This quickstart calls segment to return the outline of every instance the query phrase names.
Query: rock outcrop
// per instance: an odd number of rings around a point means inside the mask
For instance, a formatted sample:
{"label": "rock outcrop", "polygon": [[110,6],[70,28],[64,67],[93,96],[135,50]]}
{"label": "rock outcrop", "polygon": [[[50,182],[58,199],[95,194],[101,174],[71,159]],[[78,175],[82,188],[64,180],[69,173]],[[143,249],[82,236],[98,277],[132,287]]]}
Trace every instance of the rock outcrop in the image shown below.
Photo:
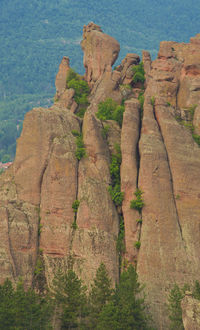
{"label": "rock outcrop", "polygon": [[184,298],[181,303],[182,313],[183,322],[184,328],[186,330],[199,330],[200,328],[200,301],[196,299],[193,298],[190,294],[186,292],[186,296]]}
{"label": "rock outcrop", "polygon": [[[70,263],[88,286],[100,263],[104,262],[114,283],[118,281],[120,269],[128,263],[133,263],[137,268],[140,282],[145,284],[146,295],[155,325],[159,329],[168,329],[168,322],[166,308],[167,295],[175,282],[180,285],[200,279],[200,150],[198,144],[200,140],[200,41],[199,34],[187,44],[181,44],[174,42],[161,42],[157,60],[152,62],[148,52],[143,52],[143,61],[146,81],[144,85],[145,91],[137,84],[133,83],[133,66],[139,64],[140,58],[135,54],[128,54],[119,66],[112,71],[111,67],[117,58],[119,51],[119,44],[115,39],[103,33],[99,26],[91,23],[84,27],[82,46],[84,53],[85,79],[90,85],[89,104],[82,120],[76,114],[78,106],[74,99],[75,91],[66,87],[66,80],[69,69],[69,58],[63,57],[56,79],[56,93],[55,104],[49,109],[38,108],[31,111],[25,117],[22,134],[17,143],[16,157],[13,165],[0,176],[0,224],[1,230],[0,253],[0,281],[3,282],[7,277],[16,282],[21,275],[28,286],[36,281],[34,273],[38,258],[42,258],[45,281],[50,285],[57,268],[66,268]],[[121,190],[124,194],[122,205],[115,206],[107,187],[111,184],[110,164],[116,143],[121,146]],[[112,120],[100,121],[96,116],[98,104],[110,97],[119,105],[125,104],[122,127]],[[190,298],[186,297],[182,304],[185,329],[197,329],[191,327],[193,320],[188,321],[194,308]],[[125,229],[124,240],[125,250],[117,251],[116,246],[122,218]],[[139,208],[130,208],[131,201],[137,198],[135,191],[140,191],[145,206]],[[84,158],[77,157],[77,136],[82,137],[84,145]],[[71,205],[77,200],[79,206],[75,213]]]}
{"label": "rock outcrop", "polygon": [[111,71],[111,68],[117,59],[120,48],[119,43],[113,38],[106,34],[104,34],[99,26],[91,22],[86,26],[84,26],[83,31],[83,39],[81,43],[82,48],[84,52],[84,58],[83,62],[86,69],[86,73],[85,76],[88,83],[92,86],[102,75],[106,71]]}

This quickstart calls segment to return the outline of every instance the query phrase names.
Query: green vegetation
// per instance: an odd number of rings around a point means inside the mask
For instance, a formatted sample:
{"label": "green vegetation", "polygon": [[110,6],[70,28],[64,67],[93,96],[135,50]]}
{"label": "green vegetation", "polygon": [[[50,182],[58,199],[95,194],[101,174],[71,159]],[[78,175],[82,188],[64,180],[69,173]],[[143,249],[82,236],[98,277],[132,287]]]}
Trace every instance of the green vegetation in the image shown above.
{"label": "green vegetation", "polygon": [[86,157],[86,153],[84,144],[83,139],[83,138],[82,134],[79,134],[76,138],[76,146],[77,146],[75,154],[76,158],[80,161],[83,157]]}
{"label": "green vegetation", "polygon": [[[71,88],[74,89],[75,93],[74,98],[76,102],[79,106],[82,106],[87,107],[89,104],[87,97],[88,97],[90,90],[87,82],[82,79],[81,78],[73,69],[70,69],[67,76],[66,82],[67,88]],[[84,114],[82,110],[81,115],[82,117]],[[80,113],[79,111],[79,115],[80,117]],[[85,107],[84,110],[85,112]]]}
{"label": "green vegetation", "polygon": [[121,205],[124,197],[124,193],[122,191],[121,193],[120,174],[121,156],[121,152],[120,147],[117,143],[115,146],[115,152],[111,157],[110,172],[112,184],[108,187],[108,191],[110,192],[112,199],[114,202],[116,206],[117,206]]}
{"label": "green vegetation", "polygon": [[61,329],[65,329],[80,328],[84,325],[85,318],[87,310],[87,305],[86,288],[81,281],[77,276],[73,270],[69,269],[66,273],[62,273],[61,271],[57,273],[53,283],[54,284],[53,291],[53,296],[55,300],[55,306],[61,310],[60,320],[61,318]]}
{"label": "green vegetation", "polygon": [[[170,292],[168,299],[168,305],[170,324],[170,329],[173,330],[184,330],[184,328],[182,318],[181,300],[184,298],[185,294],[186,291],[190,291],[190,287],[187,283],[181,288],[176,284],[174,284],[174,285]],[[200,283],[196,280],[191,291],[192,295],[195,299],[200,300]]]}
{"label": "green vegetation", "polygon": [[138,210],[140,213],[144,205],[144,200],[143,202],[142,196],[143,192],[139,189],[138,188],[134,194],[136,197],[136,199],[131,200],[130,204],[130,208]]}
{"label": "green vegetation", "polygon": [[155,102],[155,96],[152,96],[151,99],[151,104],[154,108]]}
{"label": "green vegetation", "polygon": [[104,307],[111,299],[111,297],[113,293],[113,291],[111,287],[111,280],[109,277],[108,272],[104,264],[102,262],[97,270],[96,275],[93,282],[91,286],[91,290],[89,294],[89,328],[92,329],[96,329],[98,324],[100,314],[102,311]]}
{"label": "green vegetation", "polygon": [[120,329],[118,330],[129,329],[148,329],[148,323],[149,319],[145,311],[145,301],[143,296],[142,298],[142,287],[140,286],[136,272],[133,266],[131,264],[126,271],[123,271],[120,277],[119,283],[116,287],[110,301],[104,307],[100,315],[98,324],[97,329],[101,330]]}
{"label": "green vegetation", "polygon": [[72,210],[73,208],[74,213],[77,213],[79,205],[80,205],[80,201],[79,200],[75,200],[72,205]]}
{"label": "green vegetation", "polygon": [[143,116],[143,112],[144,100],[144,92],[143,91],[139,93],[138,99],[140,104],[141,112],[141,120]]}
{"label": "green vegetation", "polygon": [[118,237],[116,247],[119,254],[120,260],[122,255],[125,251],[125,246],[124,239],[125,235],[124,220],[122,216],[121,215],[120,220],[119,232]]}
{"label": "green vegetation", "polygon": [[0,329],[4,330],[5,329],[9,330],[16,329],[22,330],[23,329],[28,329],[32,330],[39,329],[51,329],[50,324],[52,308],[51,306],[51,302],[38,294],[31,289],[25,290],[22,281],[18,282],[16,289],[14,289],[11,282],[7,279],[4,284],[0,285]]}
{"label": "green vegetation", "polygon": [[105,139],[106,140],[108,136],[108,134],[110,127],[109,125],[105,125],[102,129],[101,131],[103,139]]}
{"label": "green vegetation", "polygon": [[110,97],[103,102],[100,102],[98,106],[98,111],[96,114],[97,118],[101,120],[115,120],[117,123],[118,121],[119,126],[122,127],[123,115],[125,109],[124,105],[117,105],[117,103],[113,100]]}
{"label": "green vegetation", "polygon": [[143,62],[140,62],[139,64],[132,67],[133,75],[133,79],[131,80],[135,83],[136,83],[140,82],[142,85],[143,87],[145,80],[145,73],[144,69]]}
{"label": "green vegetation", "polygon": [[176,283],[172,289],[171,289],[168,300],[169,305],[168,306],[169,310],[170,328],[172,330],[184,330],[183,322],[182,319],[181,300],[184,298],[187,287],[179,288],[177,284]]}
{"label": "green vegetation", "polygon": [[[30,1],[24,0],[1,0],[0,23],[1,32],[0,41],[1,56],[0,61],[0,123],[5,125],[15,124],[15,130],[5,129],[2,140],[0,162],[5,155],[9,155],[9,160],[13,160],[15,153],[15,141],[21,132],[16,128],[20,120],[23,120],[24,114],[35,106],[50,105],[55,91],[54,84],[59,65],[64,54],[69,56],[71,65],[82,74],[84,70],[82,63],[82,51],[79,43],[82,36],[83,25],[92,20],[101,26],[104,32],[114,37],[120,42],[121,48],[119,59],[115,65],[118,65],[128,52],[141,54],[141,49],[148,49],[151,53],[152,57],[155,58],[161,40],[171,40],[188,42],[190,37],[196,34],[196,24],[199,20],[199,5],[197,1],[193,0],[189,2],[185,0],[171,4],[171,2],[141,0],[132,2],[124,0],[124,2],[107,0],[98,1],[93,0],[92,4],[78,1],[50,0],[34,0]],[[134,12],[134,32],[130,27],[129,23],[133,18]],[[4,145],[3,139],[11,136],[11,141]],[[3,120],[1,117],[1,113],[5,115]],[[168,20],[163,24],[167,16]]]}
{"label": "green vegetation", "polygon": [[52,329],[51,323],[53,316],[60,320],[61,324],[61,329],[97,329],[101,330],[106,329],[117,329],[121,330],[126,329],[147,329],[147,325],[149,318],[145,311],[145,303],[142,291],[143,289],[139,284],[136,272],[132,265],[122,272],[118,285],[112,289],[112,283],[105,265],[101,263],[97,271],[88,294],[87,288],[83,284],[71,267],[65,271],[58,271],[51,285],[51,291],[45,290],[45,292],[35,292],[31,289],[25,291],[22,282],[19,282],[15,290],[10,281],[6,280],[0,287],[0,330],[9,329],[7,330],[18,329],[20,330],[27,329],[33,330],[38,329]]}
{"label": "green vegetation", "polygon": [[140,249],[141,243],[140,241],[136,241],[134,245],[137,249]]}
{"label": "green vegetation", "polygon": [[78,209],[80,204],[80,201],[79,200],[75,200],[72,205],[72,208],[74,212],[74,220],[71,227],[73,227],[71,228],[75,230],[79,227],[78,226],[76,222]]}
{"label": "green vegetation", "polygon": [[189,121],[185,121],[180,118],[180,116],[177,116],[176,119],[179,123],[187,128],[191,131],[192,136],[194,140],[198,145],[199,147],[200,145],[200,135],[194,133],[194,129],[195,129],[193,125],[193,119],[196,107],[198,106],[196,105],[192,105],[192,106],[188,108],[188,110],[190,114],[190,119]]}
{"label": "green vegetation", "polygon": [[142,224],[142,219],[136,219],[136,221],[138,224]]}
{"label": "green vegetation", "polygon": [[76,130],[72,130],[71,132],[73,136],[78,137],[80,136],[80,133]]}

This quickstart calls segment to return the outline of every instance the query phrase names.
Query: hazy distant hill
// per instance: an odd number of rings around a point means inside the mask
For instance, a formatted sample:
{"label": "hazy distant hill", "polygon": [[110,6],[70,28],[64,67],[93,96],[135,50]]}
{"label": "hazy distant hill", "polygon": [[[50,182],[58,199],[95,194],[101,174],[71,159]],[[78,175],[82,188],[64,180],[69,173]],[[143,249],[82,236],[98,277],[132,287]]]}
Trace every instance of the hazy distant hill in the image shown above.
{"label": "hazy distant hill", "polygon": [[[139,53],[143,49],[148,49],[155,58],[161,40],[171,40],[188,42],[189,38],[200,31],[200,13],[198,1],[193,0],[189,2],[185,0],[172,1],[154,0],[126,0],[122,1],[118,0],[41,0],[1,0],[0,21],[0,47],[1,51],[0,62],[0,121],[5,118],[5,111],[16,127],[16,119],[21,119],[25,112],[37,104],[35,96],[31,98],[30,94],[36,95],[43,103],[48,104],[48,100],[54,93],[54,81],[58,66],[63,55],[71,57],[71,66],[83,73],[82,60],[82,52],[79,45],[82,35],[82,26],[92,20],[101,26],[104,32],[114,36],[120,43],[121,47],[120,60],[124,57],[127,52],[134,52]],[[2,147],[1,139],[4,135],[0,124],[0,160]],[[21,107],[18,105],[22,95],[23,106],[26,110],[21,111]]]}

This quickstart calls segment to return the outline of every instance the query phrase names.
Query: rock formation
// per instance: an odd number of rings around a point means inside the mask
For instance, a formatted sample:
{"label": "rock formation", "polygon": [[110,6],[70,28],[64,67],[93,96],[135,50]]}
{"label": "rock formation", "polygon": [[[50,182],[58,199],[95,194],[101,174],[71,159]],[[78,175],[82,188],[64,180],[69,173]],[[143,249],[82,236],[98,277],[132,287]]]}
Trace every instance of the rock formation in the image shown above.
{"label": "rock formation", "polygon": [[[139,55],[129,54],[113,72],[111,68],[119,54],[119,45],[117,41],[102,32],[101,28],[92,22],[84,27],[82,46],[84,53],[85,79],[90,85],[89,105],[82,120],[77,115],[78,104],[74,101],[75,91],[66,87],[66,79],[69,69],[69,58],[63,57],[56,80],[56,93],[55,104],[49,109],[37,108],[26,114],[21,136],[18,140],[15,162],[0,178],[0,221],[1,231],[0,252],[0,281],[3,282],[7,277],[15,281],[22,275],[28,287],[35,281],[34,273],[38,258],[42,258],[44,279],[50,284],[56,269],[73,264],[74,269],[82,278],[89,285],[100,263],[104,262],[114,283],[118,280],[120,269],[131,261],[137,268],[140,282],[144,283],[147,297],[154,322],[158,329],[167,329],[166,303],[168,294],[174,283],[181,285],[200,279],[200,150],[198,145],[200,130],[200,39],[198,34],[187,45],[174,42],[161,42],[157,60],[152,62],[148,52],[143,52],[143,60],[146,79],[145,84],[143,115],[141,97],[142,89],[134,84],[132,67],[140,63]],[[121,191],[125,193],[122,206],[115,206],[107,187],[111,184],[110,166],[111,157],[114,152],[116,143],[121,145],[122,160],[121,167]],[[95,115],[98,110],[98,104],[110,97],[119,105],[125,100],[125,107],[122,128],[113,120],[101,121]],[[126,250],[119,253],[116,248],[119,231],[119,222],[123,217],[125,232],[124,242]],[[131,201],[136,198],[135,193],[138,188],[141,193],[145,205],[140,209],[129,208]],[[77,135],[82,134],[84,143],[85,157],[77,159]],[[106,137],[101,134],[106,125],[110,125]],[[75,201],[81,202],[75,213],[72,206]]]}
{"label": "rock formation", "polygon": [[189,292],[186,292],[186,296],[184,298],[181,303],[182,311],[182,315],[184,327],[185,330],[199,330],[200,328],[200,301],[192,297]]}

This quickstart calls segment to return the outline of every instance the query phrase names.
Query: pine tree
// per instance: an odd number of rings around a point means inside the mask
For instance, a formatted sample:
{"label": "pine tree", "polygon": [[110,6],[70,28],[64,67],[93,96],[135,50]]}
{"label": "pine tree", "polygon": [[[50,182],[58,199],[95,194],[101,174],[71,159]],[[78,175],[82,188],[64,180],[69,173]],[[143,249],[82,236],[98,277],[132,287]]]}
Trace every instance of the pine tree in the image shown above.
{"label": "pine tree", "polygon": [[89,300],[90,316],[89,314],[90,325],[91,329],[95,329],[95,328],[97,324],[99,315],[105,305],[110,301],[113,291],[111,288],[111,280],[109,277],[108,272],[104,264],[102,262],[96,272],[96,275],[93,284],[92,283],[91,290],[89,296]]}
{"label": "pine tree", "polygon": [[9,280],[6,280],[3,285],[0,285],[0,329],[15,329],[20,330],[27,329],[31,330],[40,329],[50,329],[49,323],[50,321],[51,305],[47,297],[43,298],[36,293],[32,289],[24,290],[24,286],[21,280],[17,285],[16,291],[13,287],[12,284]]}
{"label": "pine tree", "polygon": [[81,280],[77,276],[74,271],[69,269],[66,274],[58,273],[54,281],[54,297],[57,305],[61,310],[61,329],[70,329],[75,328],[82,327],[84,323],[84,319],[87,313],[87,306],[86,289],[83,285]]}
{"label": "pine tree", "polygon": [[180,288],[179,287],[176,283],[171,290],[169,295],[168,302],[169,303],[168,307],[169,311],[170,327],[171,330],[184,330],[184,328],[182,318],[181,301],[184,297],[185,295],[186,287]]}
{"label": "pine tree", "polygon": [[0,285],[0,329],[10,329],[15,326],[14,307],[14,300],[13,298],[14,294],[14,290],[11,281],[7,279],[4,283],[5,284]]}
{"label": "pine tree", "polygon": [[106,304],[100,315],[98,324],[97,329],[101,330],[106,329],[124,330],[123,329],[129,330],[133,329],[137,330],[141,329],[142,330],[147,329],[147,317],[145,313],[145,307],[144,298],[139,297],[138,295],[141,294],[142,288],[138,281],[137,273],[132,265],[130,265],[127,270],[122,273],[120,278],[119,285],[116,286],[115,292],[110,303]]}

